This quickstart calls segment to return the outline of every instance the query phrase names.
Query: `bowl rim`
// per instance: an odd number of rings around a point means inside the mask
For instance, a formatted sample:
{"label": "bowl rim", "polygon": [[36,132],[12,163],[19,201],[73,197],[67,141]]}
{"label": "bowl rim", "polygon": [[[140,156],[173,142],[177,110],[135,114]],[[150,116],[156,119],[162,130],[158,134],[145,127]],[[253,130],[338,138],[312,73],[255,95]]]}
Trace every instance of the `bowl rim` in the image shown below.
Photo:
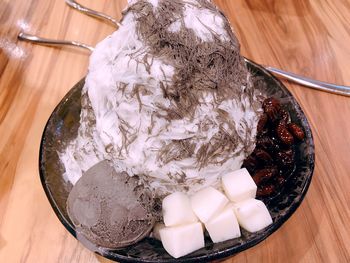
{"label": "bowl rim", "polygon": [[[199,262],[205,262],[232,256],[256,245],[264,240],[281,227],[294,213],[304,199],[310,185],[313,175],[315,163],[315,147],[311,127],[303,110],[291,92],[287,89],[283,83],[269,72],[262,66],[246,58],[244,58],[247,64],[250,64],[263,72],[267,76],[283,88],[286,93],[295,100],[295,104],[297,108],[302,114],[303,121],[305,122],[306,133],[309,137],[309,142],[308,146],[311,147],[312,153],[310,156],[309,164],[309,174],[305,181],[297,202],[291,204],[284,215],[264,230],[263,234],[257,236],[238,246],[229,247],[225,249],[214,251],[205,255],[195,256],[188,258],[184,257],[176,259],[172,259],[152,260],[132,258],[124,255],[118,254],[118,250],[98,252],[100,251],[95,251],[95,253],[112,260],[117,260],[121,262],[134,262],[149,263],[162,262],[173,263],[186,262],[190,263]],[[74,227],[61,212],[54,198],[50,189],[45,180],[45,172],[42,163],[45,140],[45,134],[51,119],[53,115],[66,100],[75,92],[75,88],[85,82],[85,77],[74,85],[72,89],[68,91],[61,101],[58,103],[47,121],[42,134],[39,152],[39,169],[40,181],[51,206],[59,220],[72,235],[76,238],[76,233]]]}

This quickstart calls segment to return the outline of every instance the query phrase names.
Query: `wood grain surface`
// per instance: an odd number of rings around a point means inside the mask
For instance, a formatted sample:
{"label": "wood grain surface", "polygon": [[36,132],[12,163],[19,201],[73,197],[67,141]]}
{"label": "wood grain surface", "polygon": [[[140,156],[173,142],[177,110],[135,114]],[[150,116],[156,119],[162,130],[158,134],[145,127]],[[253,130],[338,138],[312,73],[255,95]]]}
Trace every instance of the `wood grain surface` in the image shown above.
{"label": "wood grain surface", "polygon": [[[22,31],[52,38],[77,40],[94,45],[114,31],[112,26],[71,9],[61,0],[0,0],[0,262],[109,262],[86,249],[69,234],[53,212],[41,186],[38,171],[39,144],[44,125],[55,106],[72,86],[86,74],[88,61],[88,52],[71,48],[50,48],[17,41],[17,34]],[[311,124],[316,146],[316,165],[313,180],[304,202],[291,218],[275,233],[257,246],[228,259],[224,262],[350,262],[350,106],[350,98],[320,92],[285,82],[304,110]],[[324,81],[350,85],[350,0],[217,0],[216,2],[228,16],[242,44],[242,53],[256,62],[277,67]],[[119,18],[126,1],[114,0],[80,0],[82,4]]]}

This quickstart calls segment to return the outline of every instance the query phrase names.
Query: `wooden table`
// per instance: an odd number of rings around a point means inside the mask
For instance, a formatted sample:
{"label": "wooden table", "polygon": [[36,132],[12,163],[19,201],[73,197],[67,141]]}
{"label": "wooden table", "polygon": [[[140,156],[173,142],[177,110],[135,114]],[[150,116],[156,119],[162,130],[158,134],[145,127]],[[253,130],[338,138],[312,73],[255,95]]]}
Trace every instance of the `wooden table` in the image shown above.
{"label": "wooden table", "polygon": [[[86,249],[67,232],[52,210],[41,186],[38,171],[38,154],[40,139],[45,123],[55,106],[72,86],[86,74],[89,56],[87,51],[70,48],[50,48],[17,41],[16,35],[22,30],[51,38],[78,40],[93,45],[115,30],[112,26],[71,9],[61,0],[0,0],[0,262],[109,262]],[[350,262],[350,234],[349,230],[350,208],[350,98],[320,92],[285,82],[304,110],[312,126],[316,147],[316,167],[310,189],[300,208],[295,213],[277,232],[255,247],[226,260],[226,262]],[[350,85],[350,1],[344,0],[216,0],[218,4],[227,14],[241,41],[243,54],[261,64],[270,65],[325,81]],[[124,8],[126,0],[80,0],[82,4],[120,18],[120,10]]]}

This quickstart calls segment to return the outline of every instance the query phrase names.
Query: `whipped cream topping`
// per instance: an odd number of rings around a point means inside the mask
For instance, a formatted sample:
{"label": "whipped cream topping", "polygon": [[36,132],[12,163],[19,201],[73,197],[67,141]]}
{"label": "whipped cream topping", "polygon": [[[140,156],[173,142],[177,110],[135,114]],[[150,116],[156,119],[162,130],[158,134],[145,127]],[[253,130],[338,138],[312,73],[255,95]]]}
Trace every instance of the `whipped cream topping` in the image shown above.
{"label": "whipped cream topping", "polygon": [[[198,99],[199,103],[192,114],[179,119],[167,118],[167,109],[175,104],[171,98],[164,96],[164,85],[172,85],[173,78],[176,73],[176,68],[172,62],[163,57],[158,57],[149,53],[147,45],[140,36],[137,25],[137,14],[127,9],[124,14],[121,27],[115,32],[97,45],[90,59],[89,69],[82,95],[82,107],[80,125],[77,138],[70,142],[64,151],[58,153],[65,169],[65,179],[74,184],[90,167],[103,160],[109,160],[118,172],[126,171],[130,176],[138,175],[141,181],[161,196],[177,190],[193,192],[210,185],[219,187],[219,177],[229,171],[239,169],[244,159],[254,148],[254,143],[247,146],[246,141],[254,142],[258,115],[257,111],[248,96],[241,96],[236,100],[229,98],[218,103],[215,93],[203,89]],[[205,0],[193,0],[184,2],[183,20],[172,23],[167,30],[177,33],[183,26],[192,30],[201,41],[209,43],[219,36],[221,41],[228,41],[230,36],[221,13],[205,8],[199,4]],[[197,152],[221,131],[238,134],[237,145],[229,156],[215,156],[216,163],[210,162],[200,166]],[[184,145],[184,156],[178,156],[173,145]],[[149,0],[155,10],[163,0]],[[247,85],[250,85],[250,77],[247,73]],[[169,158],[173,153],[177,158]],[[134,0],[130,4],[139,2]],[[242,91],[247,87],[242,86]]]}

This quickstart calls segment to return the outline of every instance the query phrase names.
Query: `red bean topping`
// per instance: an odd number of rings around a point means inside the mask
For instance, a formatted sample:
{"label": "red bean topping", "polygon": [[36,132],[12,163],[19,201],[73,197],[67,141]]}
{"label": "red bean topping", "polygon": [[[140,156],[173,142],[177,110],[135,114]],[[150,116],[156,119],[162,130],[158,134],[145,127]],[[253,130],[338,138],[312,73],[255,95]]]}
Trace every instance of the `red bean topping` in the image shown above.
{"label": "red bean topping", "polygon": [[262,183],[267,181],[277,174],[278,172],[276,168],[266,168],[258,171],[253,175],[253,179],[256,184],[259,185]]}
{"label": "red bean topping", "polygon": [[244,167],[250,172],[248,173],[252,173],[256,170],[258,163],[255,157],[251,155],[247,157],[243,162],[242,168],[243,167]]}
{"label": "red bean topping", "polygon": [[289,131],[286,124],[282,122],[279,122],[276,128],[276,134],[280,141],[286,145],[291,145],[294,143],[294,139],[292,134]]}
{"label": "red bean topping", "polygon": [[267,114],[263,113],[265,114],[262,114],[258,122],[257,127],[257,131],[258,135],[262,134],[266,125],[267,121],[268,121],[268,117]]}
{"label": "red bean topping", "polygon": [[279,165],[280,163],[281,168],[288,167],[292,166],[294,162],[294,151],[292,149],[288,149],[288,150],[281,151],[277,153],[277,158]]}
{"label": "red bean topping", "polygon": [[269,98],[265,99],[262,105],[264,111],[272,122],[273,122],[277,120],[279,116],[279,112],[281,108],[280,102],[276,99],[271,97],[272,98]]}
{"label": "red bean topping", "polygon": [[280,117],[281,121],[283,121],[286,125],[290,120],[290,116],[288,112],[286,110],[282,109],[280,111]]}
{"label": "red bean topping", "polygon": [[260,188],[258,188],[257,192],[257,196],[261,197],[265,197],[270,196],[275,192],[276,187],[274,185],[270,184],[271,185],[267,185]]}
{"label": "red bean topping", "polygon": [[304,139],[305,137],[304,131],[303,131],[301,127],[294,123],[289,123],[287,126],[288,130],[291,132],[294,137],[295,138],[300,141]]}
{"label": "red bean topping", "polygon": [[256,184],[258,185],[257,196],[263,198],[272,196],[279,189],[283,187],[294,169],[295,159],[294,145],[296,141],[300,141],[305,138],[305,134],[301,127],[294,123],[290,123],[290,116],[289,112],[283,109],[279,101],[274,98],[269,98],[263,101],[262,107],[264,112],[261,116],[257,125],[257,136],[256,147],[253,153],[244,160],[242,167],[246,167],[251,174]]}
{"label": "red bean topping", "polygon": [[270,154],[267,152],[265,150],[256,148],[254,151],[254,153],[258,160],[262,162],[264,164],[269,164],[273,162],[273,160]]}

